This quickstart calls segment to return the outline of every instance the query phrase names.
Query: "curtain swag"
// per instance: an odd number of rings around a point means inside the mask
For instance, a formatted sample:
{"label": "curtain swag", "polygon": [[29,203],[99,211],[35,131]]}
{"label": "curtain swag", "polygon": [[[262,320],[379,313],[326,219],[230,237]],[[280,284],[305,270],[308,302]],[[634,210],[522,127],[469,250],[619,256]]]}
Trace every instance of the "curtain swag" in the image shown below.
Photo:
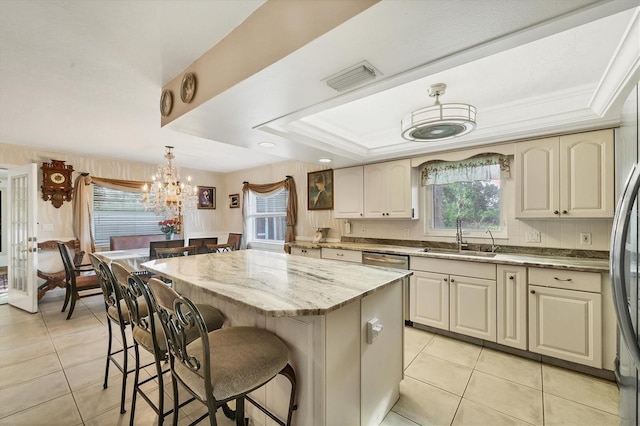
{"label": "curtain swag", "polygon": [[95,238],[92,227],[93,199],[93,189],[91,184],[107,187],[113,189],[125,191],[139,192],[143,192],[143,186],[145,182],[93,177],[82,173],[76,180],[73,198],[73,227],[75,236],[80,242],[81,249],[87,253],[91,253],[95,252]]}
{"label": "curtain swag", "polygon": [[292,176],[286,176],[286,179],[278,182],[266,184],[251,184],[248,182],[243,182],[243,197],[242,212],[244,232],[248,236],[246,223],[245,210],[247,191],[251,191],[260,194],[266,194],[271,193],[281,188],[285,188],[288,192],[287,211],[287,228],[285,238],[285,244],[284,251],[289,254],[292,250],[286,243],[295,241],[295,227],[297,220],[297,195],[295,183]]}
{"label": "curtain swag", "polygon": [[460,161],[435,161],[427,162],[421,171],[421,182],[423,186],[429,185],[459,182],[469,182],[479,180],[492,180],[510,178],[510,169],[508,156],[497,154],[482,154]]}

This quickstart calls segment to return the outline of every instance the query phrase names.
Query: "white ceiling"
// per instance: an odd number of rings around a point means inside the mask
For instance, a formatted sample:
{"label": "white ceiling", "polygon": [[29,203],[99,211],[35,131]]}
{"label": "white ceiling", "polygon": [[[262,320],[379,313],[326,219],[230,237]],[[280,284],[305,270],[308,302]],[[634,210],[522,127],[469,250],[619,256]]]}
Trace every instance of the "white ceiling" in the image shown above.
{"label": "white ceiling", "polygon": [[[337,167],[491,142],[616,124],[620,113],[613,107],[603,111],[593,107],[593,99],[609,69],[608,65],[637,9],[638,1],[559,0],[520,1],[502,0],[384,0],[295,52],[165,126],[160,128],[159,98],[163,86],[223,38],[264,2],[260,0],[172,1],[113,1],[1,0],[0,5],[0,142],[68,152],[156,163],[163,162],[164,145],[175,145],[176,165],[223,173],[291,159],[313,162],[329,156]],[[442,81],[449,86],[441,102],[466,102],[478,107],[478,128],[465,137],[434,144],[404,142],[399,135],[401,117],[413,110],[434,103],[427,95],[427,86]],[[373,82],[343,95],[327,87],[322,79],[366,59],[383,74]],[[277,143],[271,150],[256,146],[260,140]]]}

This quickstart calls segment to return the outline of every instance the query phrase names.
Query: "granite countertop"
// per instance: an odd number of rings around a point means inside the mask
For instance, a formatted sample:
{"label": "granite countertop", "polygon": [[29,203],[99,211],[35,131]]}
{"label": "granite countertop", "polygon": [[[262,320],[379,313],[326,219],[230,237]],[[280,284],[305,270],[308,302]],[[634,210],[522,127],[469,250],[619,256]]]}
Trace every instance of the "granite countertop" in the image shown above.
{"label": "granite countertop", "polygon": [[423,257],[470,261],[475,262],[500,264],[572,270],[579,271],[609,273],[609,263],[607,259],[536,255],[526,254],[497,253],[492,258],[482,253],[477,255],[453,252],[424,252],[424,247],[409,247],[394,245],[352,242],[330,242],[316,243],[300,241],[296,241],[288,244],[292,247],[311,249],[330,248],[363,251],[371,251],[381,253],[396,254]]}
{"label": "granite countertop", "polygon": [[159,259],[143,263],[142,267],[172,280],[178,288],[184,285],[194,286],[216,297],[266,316],[305,316],[326,314],[411,275],[411,271],[382,268],[346,262],[307,258],[257,250],[242,250],[232,252]]}

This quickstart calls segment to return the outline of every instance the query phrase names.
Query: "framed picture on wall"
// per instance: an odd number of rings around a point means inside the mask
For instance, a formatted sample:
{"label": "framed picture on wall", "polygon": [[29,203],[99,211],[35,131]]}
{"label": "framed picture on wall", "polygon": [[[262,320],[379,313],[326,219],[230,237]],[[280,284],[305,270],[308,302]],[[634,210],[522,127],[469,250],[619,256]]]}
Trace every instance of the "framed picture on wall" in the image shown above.
{"label": "framed picture on wall", "polygon": [[324,210],[333,209],[334,205],[333,192],[333,169],[308,173],[308,210]]}
{"label": "framed picture on wall", "polygon": [[240,207],[239,202],[239,194],[230,194],[229,197],[229,207],[232,208],[238,208]]}
{"label": "framed picture on wall", "polygon": [[216,209],[216,187],[210,187],[198,186],[198,209]]}

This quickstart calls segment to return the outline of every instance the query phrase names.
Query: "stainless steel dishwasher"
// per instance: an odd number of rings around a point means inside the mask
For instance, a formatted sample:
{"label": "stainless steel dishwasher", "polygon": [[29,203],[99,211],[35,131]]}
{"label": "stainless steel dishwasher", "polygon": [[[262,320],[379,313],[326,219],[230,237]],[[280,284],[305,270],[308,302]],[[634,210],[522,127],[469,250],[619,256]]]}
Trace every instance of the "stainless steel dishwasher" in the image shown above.
{"label": "stainless steel dishwasher", "polygon": [[[368,265],[407,270],[409,269],[409,256],[405,255],[399,255],[365,251],[362,255],[362,263]],[[403,312],[405,323],[410,325],[409,312],[409,283],[408,280],[403,286]]]}

